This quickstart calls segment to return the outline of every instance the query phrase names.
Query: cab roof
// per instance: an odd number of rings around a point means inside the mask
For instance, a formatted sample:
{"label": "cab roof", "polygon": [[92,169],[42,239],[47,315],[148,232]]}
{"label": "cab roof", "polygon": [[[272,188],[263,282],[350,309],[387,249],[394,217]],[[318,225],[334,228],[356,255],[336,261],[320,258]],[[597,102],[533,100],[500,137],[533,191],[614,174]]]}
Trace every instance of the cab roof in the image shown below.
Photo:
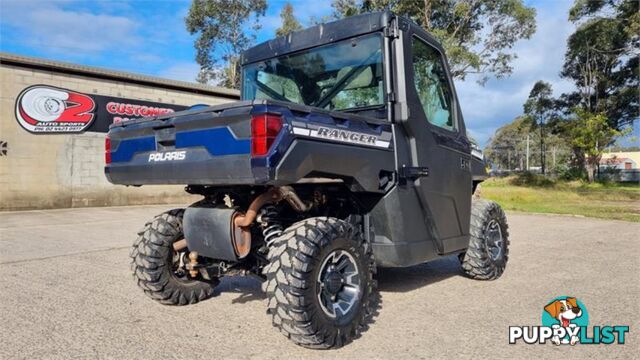
{"label": "cab roof", "polygon": [[242,54],[241,63],[243,65],[276,57],[283,54],[295,52],[331,43],[348,38],[381,30],[389,24],[390,20],[396,16],[391,11],[381,11],[362,14],[324,24],[321,24],[261,43],[247,50]]}

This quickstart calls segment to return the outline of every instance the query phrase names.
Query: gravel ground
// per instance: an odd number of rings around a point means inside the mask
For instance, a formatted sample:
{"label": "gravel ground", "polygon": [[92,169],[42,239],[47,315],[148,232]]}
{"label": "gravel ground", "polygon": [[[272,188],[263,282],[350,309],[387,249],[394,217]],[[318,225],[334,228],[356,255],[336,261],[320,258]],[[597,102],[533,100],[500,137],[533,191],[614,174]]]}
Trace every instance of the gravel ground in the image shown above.
{"label": "gravel ground", "polygon": [[[462,277],[456,258],[450,257],[411,268],[381,270],[379,278],[381,303],[373,324],[359,339],[339,350],[313,351],[295,346],[271,327],[258,281],[247,278],[226,278],[220,285],[214,298],[196,305],[181,307],[165,307],[152,302],[135,286],[128,269],[128,249],[138,229],[153,215],[165,210],[167,206],[142,206],[0,213],[0,267],[3,275],[0,279],[0,358],[113,358],[126,359],[161,358],[305,358],[550,358],[636,358],[639,352],[640,296],[640,224],[572,217],[508,213],[511,230],[511,256],[505,275],[495,282],[479,282]],[[508,344],[508,325],[539,325],[543,306],[555,296],[574,295],[589,309],[590,325],[629,325],[631,329],[625,345],[586,345],[570,346]]]}

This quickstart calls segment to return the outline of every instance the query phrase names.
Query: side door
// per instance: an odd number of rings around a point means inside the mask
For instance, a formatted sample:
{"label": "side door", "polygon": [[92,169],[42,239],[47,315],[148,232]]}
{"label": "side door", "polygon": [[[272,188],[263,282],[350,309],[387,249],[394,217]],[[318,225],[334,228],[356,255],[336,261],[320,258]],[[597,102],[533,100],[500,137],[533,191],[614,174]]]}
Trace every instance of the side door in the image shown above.
{"label": "side door", "polygon": [[420,29],[410,26],[408,31],[403,32],[405,73],[406,101],[409,115],[402,124],[406,138],[405,163],[398,163],[400,173],[405,173],[405,178],[408,186],[414,186],[422,208],[424,220],[432,230],[439,253],[449,253],[466,248],[468,244],[469,225],[472,190],[472,180],[470,166],[471,150],[453,85],[443,53],[430,36]]}

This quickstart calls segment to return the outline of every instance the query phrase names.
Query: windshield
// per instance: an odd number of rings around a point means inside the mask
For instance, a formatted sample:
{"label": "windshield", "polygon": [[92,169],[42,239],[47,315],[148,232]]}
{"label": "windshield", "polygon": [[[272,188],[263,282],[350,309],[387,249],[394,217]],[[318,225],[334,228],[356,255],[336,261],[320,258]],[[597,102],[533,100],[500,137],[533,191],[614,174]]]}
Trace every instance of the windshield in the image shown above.
{"label": "windshield", "polygon": [[382,41],[380,34],[371,34],[360,37],[346,40],[297,53],[285,55],[260,62],[247,65],[243,68],[243,80],[242,96],[244,100],[269,99],[285,101],[328,109],[343,110],[383,106],[383,74],[381,45]]}

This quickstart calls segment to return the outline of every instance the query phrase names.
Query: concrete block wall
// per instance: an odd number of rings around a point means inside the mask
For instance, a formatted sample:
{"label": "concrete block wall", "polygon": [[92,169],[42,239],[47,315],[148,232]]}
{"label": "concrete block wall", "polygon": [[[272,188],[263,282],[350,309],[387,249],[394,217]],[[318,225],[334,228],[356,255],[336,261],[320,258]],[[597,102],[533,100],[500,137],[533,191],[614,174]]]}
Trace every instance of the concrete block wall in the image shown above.
{"label": "concrete block wall", "polygon": [[86,93],[184,105],[203,103],[213,105],[233,100],[228,98],[203,95],[164,88],[62,73],[0,64],[0,210],[17,210],[118,205],[171,203],[189,203],[200,199],[185,193],[183,186],[153,186],[133,187],[115,186],[107,182],[103,172],[104,160],[104,134],[98,133],[68,134],[32,134],[23,129],[17,122],[14,114],[16,97],[26,87],[36,84],[50,85]]}

